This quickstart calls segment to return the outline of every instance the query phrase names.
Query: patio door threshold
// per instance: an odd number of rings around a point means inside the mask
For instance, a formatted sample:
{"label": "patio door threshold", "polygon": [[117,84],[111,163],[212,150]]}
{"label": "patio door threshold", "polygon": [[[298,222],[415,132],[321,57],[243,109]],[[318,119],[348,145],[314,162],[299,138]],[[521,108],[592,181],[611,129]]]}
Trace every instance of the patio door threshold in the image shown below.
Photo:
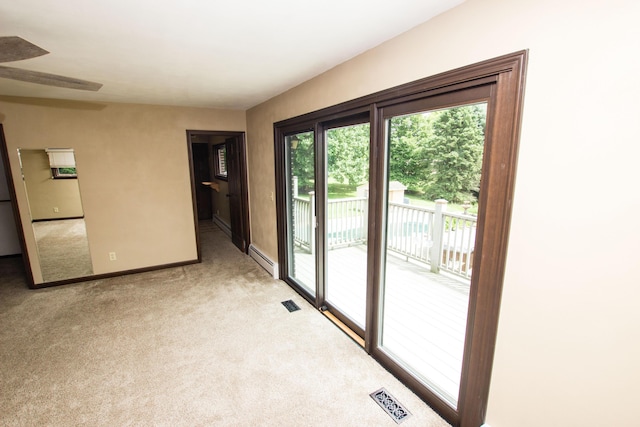
{"label": "patio door threshold", "polygon": [[355,342],[361,347],[363,348],[365,347],[365,343],[364,339],[357,334],[328,310],[324,307],[320,309],[320,310],[325,317],[326,317],[340,329]]}

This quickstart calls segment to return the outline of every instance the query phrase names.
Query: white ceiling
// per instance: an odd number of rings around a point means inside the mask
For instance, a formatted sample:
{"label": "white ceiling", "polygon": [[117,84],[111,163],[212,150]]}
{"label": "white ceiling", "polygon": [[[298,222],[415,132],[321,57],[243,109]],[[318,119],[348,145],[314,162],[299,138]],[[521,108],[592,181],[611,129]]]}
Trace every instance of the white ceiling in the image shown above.
{"label": "white ceiling", "polygon": [[58,88],[0,78],[0,95],[151,104],[246,109],[287,90],[459,4],[465,0],[234,0],[104,0],[0,0],[0,36],[18,36],[49,51],[48,55],[2,65],[56,74],[103,83],[103,87],[97,92]]}

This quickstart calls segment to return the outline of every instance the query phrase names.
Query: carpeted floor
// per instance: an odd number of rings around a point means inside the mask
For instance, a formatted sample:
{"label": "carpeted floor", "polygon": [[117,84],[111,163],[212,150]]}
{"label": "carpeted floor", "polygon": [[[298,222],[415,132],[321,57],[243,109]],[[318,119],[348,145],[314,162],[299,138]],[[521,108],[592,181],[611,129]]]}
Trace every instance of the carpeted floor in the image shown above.
{"label": "carpeted floor", "polygon": [[[203,263],[189,266],[39,290],[27,290],[19,259],[0,259],[0,426],[127,426],[395,426],[395,422],[368,396],[383,386],[413,414],[402,426],[444,427],[449,425],[283,282],[277,281],[231,244],[227,236],[213,226],[202,229]],[[290,314],[280,301],[292,299],[302,308]]]}
{"label": "carpeted floor", "polygon": [[87,237],[86,228],[84,219],[65,219],[49,221],[34,222],[33,227],[44,281],[49,282],[73,278],[91,276],[93,272],[92,264]]}

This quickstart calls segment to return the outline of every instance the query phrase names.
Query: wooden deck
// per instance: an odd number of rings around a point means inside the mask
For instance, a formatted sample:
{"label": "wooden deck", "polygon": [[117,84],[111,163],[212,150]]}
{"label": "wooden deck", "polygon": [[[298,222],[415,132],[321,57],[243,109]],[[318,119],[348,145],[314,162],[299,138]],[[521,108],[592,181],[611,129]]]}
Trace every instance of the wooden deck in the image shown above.
{"label": "wooden deck", "polygon": [[[468,303],[469,281],[430,272],[428,265],[406,260],[406,258],[389,253],[386,265],[386,278],[382,291],[385,298],[381,343],[384,350],[446,400],[455,406],[457,401],[462,361]],[[328,254],[328,280],[327,300],[359,324],[364,326],[366,293],[366,246],[362,245],[332,250]],[[312,254],[296,251],[296,278],[314,287],[314,270]]]}

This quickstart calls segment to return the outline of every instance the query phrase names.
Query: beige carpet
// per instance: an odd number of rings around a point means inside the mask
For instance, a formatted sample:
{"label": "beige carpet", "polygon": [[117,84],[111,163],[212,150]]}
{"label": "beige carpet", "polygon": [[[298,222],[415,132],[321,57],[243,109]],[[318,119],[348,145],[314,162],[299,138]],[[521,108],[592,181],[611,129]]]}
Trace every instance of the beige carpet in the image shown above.
{"label": "beige carpet", "polygon": [[84,219],[64,219],[48,221],[34,222],[33,226],[43,278],[47,282],[89,276],[93,274],[92,264],[87,237],[86,228]]}
{"label": "beige carpet", "polygon": [[[19,259],[0,259],[0,425],[7,426],[326,426],[395,426],[395,422],[368,396],[383,386],[413,414],[401,425],[443,427],[449,425],[379,365],[356,344],[282,282],[274,280],[251,259],[238,251],[218,228],[208,227],[201,233],[204,263],[183,267],[34,291],[26,289]],[[289,314],[280,302],[291,298],[303,309]]]}

